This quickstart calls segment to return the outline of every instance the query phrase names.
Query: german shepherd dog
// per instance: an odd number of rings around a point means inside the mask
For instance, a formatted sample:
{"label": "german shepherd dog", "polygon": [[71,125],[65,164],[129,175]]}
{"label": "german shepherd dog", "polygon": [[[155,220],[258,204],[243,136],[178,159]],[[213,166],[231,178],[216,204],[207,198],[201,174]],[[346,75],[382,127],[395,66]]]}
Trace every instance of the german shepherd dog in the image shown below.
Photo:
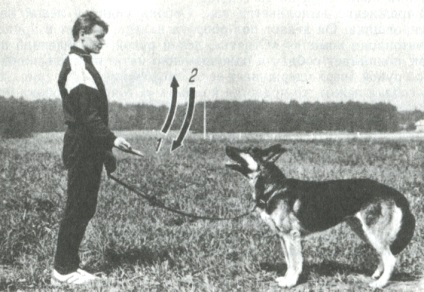
{"label": "german shepherd dog", "polygon": [[264,149],[252,147],[240,149],[230,146],[226,146],[226,154],[232,161],[225,166],[239,172],[249,179],[250,183],[254,190],[253,197],[261,217],[279,237],[287,265],[286,275],[275,279],[281,287],[290,287],[295,286],[302,271],[303,260],[301,245],[301,238],[311,233],[323,231],[337,225],[342,222],[346,222],[361,239],[370,244],[378,253],[380,260],[378,267],[372,276],[376,280],[369,285],[374,288],[381,288],[385,286],[390,278],[396,262],[395,256],[403,250],[410,241],[413,235],[415,226],[415,219],[410,210],[408,202],[402,194],[393,188],[369,179],[352,179],[321,181],[309,181],[287,178],[274,163],[287,150],[278,144]]}

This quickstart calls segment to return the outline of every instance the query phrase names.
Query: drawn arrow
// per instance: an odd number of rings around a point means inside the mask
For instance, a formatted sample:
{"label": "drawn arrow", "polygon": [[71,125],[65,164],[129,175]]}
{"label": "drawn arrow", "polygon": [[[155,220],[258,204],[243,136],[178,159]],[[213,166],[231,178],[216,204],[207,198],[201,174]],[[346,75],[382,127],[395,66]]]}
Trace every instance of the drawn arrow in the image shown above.
{"label": "drawn arrow", "polygon": [[179,85],[174,75],[171,85],[172,89],[172,100],[170,109],[167,116],[166,121],[163,126],[161,131],[165,134],[168,132],[174,118],[176,108],[177,96],[177,89],[179,86]]}
{"label": "drawn arrow", "polygon": [[189,100],[189,104],[187,110],[184,123],[181,129],[178,137],[177,140],[173,140],[171,151],[171,152],[182,146],[182,143],[186,135],[191,124],[194,112],[195,96],[195,88],[191,86],[190,91]]}

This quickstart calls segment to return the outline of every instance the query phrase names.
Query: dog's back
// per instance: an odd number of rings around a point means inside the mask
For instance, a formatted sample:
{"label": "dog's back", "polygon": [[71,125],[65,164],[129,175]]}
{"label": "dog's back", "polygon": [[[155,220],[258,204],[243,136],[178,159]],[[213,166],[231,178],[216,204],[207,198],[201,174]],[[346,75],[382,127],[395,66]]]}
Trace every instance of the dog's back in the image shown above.
{"label": "dog's back", "polygon": [[398,235],[391,245],[392,254],[397,254],[404,249],[412,237],[415,227],[415,219],[410,211],[408,202],[402,194],[393,188],[369,179],[353,179],[322,181],[324,182],[305,181],[293,179],[285,179],[284,185],[285,191],[281,194],[281,198],[291,198],[287,201],[292,203],[292,208],[297,204],[295,214],[301,225],[307,233],[311,233],[325,230],[338,224],[348,218],[354,216],[359,212],[363,211],[366,218],[366,223],[370,224],[374,221],[378,220],[380,216],[388,216],[385,220],[389,222],[393,213],[382,214],[383,205],[392,205],[398,207],[402,214],[402,219]]}

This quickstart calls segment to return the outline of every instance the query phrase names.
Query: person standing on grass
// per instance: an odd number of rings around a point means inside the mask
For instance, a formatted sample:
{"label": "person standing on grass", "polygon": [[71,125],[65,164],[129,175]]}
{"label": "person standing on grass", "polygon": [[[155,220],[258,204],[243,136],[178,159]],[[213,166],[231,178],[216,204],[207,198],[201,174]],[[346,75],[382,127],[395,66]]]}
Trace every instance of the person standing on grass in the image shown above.
{"label": "person standing on grass", "polygon": [[67,127],[64,138],[64,143],[62,155],[64,165],[68,172],[67,193],[67,200],[59,231],[56,251],[51,279],[51,285],[74,284],[84,284],[100,278],[81,269],[78,251],[88,224],[95,212],[103,165],[109,174],[116,169],[116,160],[112,153],[113,146],[123,150],[130,150],[131,146],[124,138],[116,137],[108,126],[108,102],[104,84],[98,72],[92,62],[91,54],[99,54],[105,43],[104,37],[108,31],[108,25],[93,12],[89,11],[81,15],[74,24],[72,31],[74,42],[60,72],[58,83],[62,100],[65,123]]}

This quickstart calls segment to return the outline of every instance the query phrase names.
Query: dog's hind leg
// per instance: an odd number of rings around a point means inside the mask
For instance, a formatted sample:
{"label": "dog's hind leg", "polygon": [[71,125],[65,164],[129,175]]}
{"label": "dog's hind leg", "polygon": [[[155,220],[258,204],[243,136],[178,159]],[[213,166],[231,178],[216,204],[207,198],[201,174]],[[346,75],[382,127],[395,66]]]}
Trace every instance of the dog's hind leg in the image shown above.
{"label": "dog's hind leg", "polygon": [[368,240],[375,249],[380,257],[380,263],[377,269],[373,275],[373,277],[377,277],[381,274],[378,280],[371,283],[370,286],[374,288],[382,288],[387,284],[395,267],[396,259],[391,250],[390,246],[399,230],[402,222],[402,211],[394,205],[394,203],[388,201],[371,205],[366,209],[357,214],[357,216],[361,222],[365,234]]}
{"label": "dog's hind leg", "polygon": [[[389,247],[387,247],[381,254],[383,266],[383,272],[378,280],[374,281],[369,285],[373,288],[381,288],[385,286],[388,282],[394,269],[396,261],[396,259],[389,249]],[[377,273],[379,269],[379,267],[376,272]]]}
{"label": "dog's hind leg", "polygon": [[287,255],[287,259],[288,268],[284,277],[280,277],[276,279],[280,287],[292,287],[296,285],[299,277],[302,271],[303,263],[303,259],[301,247],[301,243],[300,232],[295,229],[288,234],[284,233],[278,236],[282,237],[282,243],[286,249]]}
{"label": "dog's hind leg", "polygon": [[379,264],[377,268],[371,277],[374,279],[379,279],[382,274],[384,271],[384,265],[383,260],[381,257],[380,260]]}
{"label": "dog's hind leg", "polygon": [[[367,237],[364,232],[364,230],[362,226],[361,220],[356,217],[351,217],[346,220],[347,225],[349,225],[354,232],[354,233],[358,235],[358,237],[362,239],[363,241],[372,245],[372,244]],[[383,262],[381,256],[379,256],[380,260],[379,264],[375,272],[373,273],[372,278],[374,279],[378,279],[384,271],[384,267]]]}
{"label": "dog's hind leg", "polygon": [[355,234],[357,234],[360,239],[367,243],[370,243],[367,237],[364,232],[363,227],[363,226],[360,219],[354,216],[352,217],[350,217],[345,221],[349,226]]}

